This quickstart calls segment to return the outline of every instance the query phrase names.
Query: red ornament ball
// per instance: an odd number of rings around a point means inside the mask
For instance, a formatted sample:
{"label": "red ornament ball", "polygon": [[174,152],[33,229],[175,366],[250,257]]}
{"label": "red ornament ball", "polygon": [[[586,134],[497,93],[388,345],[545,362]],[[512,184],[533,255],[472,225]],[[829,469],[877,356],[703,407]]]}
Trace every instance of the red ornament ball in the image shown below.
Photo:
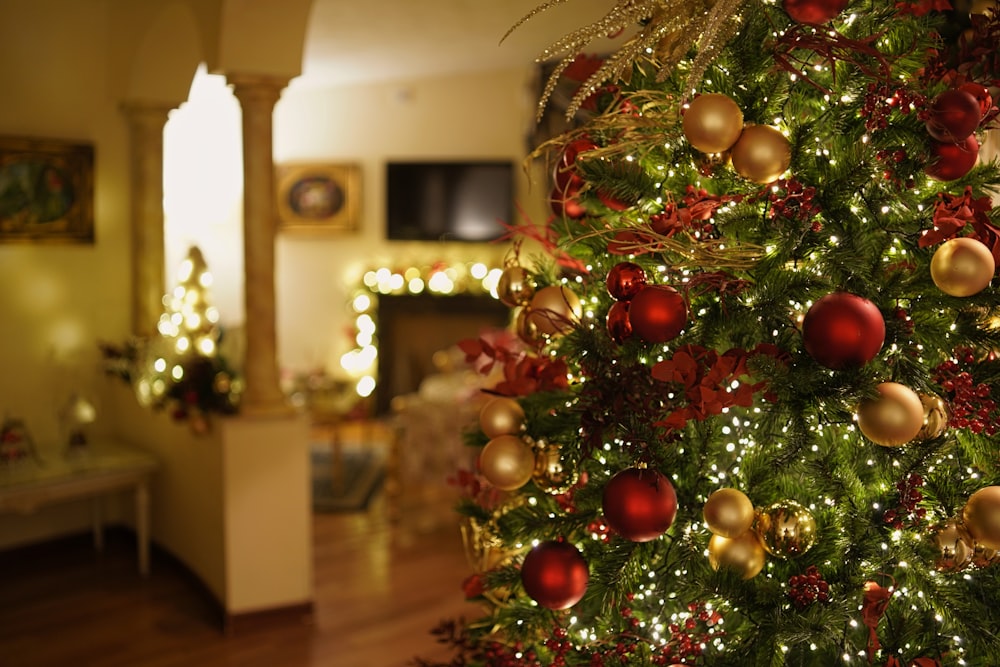
{"label": "red ornament ball", "polygon": [[632,335],[632,329],[628,314],[629,304],[627,301],[615,301],[609,310],[606,319],[606,323],[609,335],[614,342],[620,345]]}
{"label": "red ornament ball", "polygon": [[606,279],[607,290],[612,297],[620,301],[627,301],[633,298],[638,291],[646,285],[647,279],[644,269],[637,264],[630,262],[622,262],[613,267],[609,272]]}
{"label": "red ornament ball", "polygon": [[578,198],[579,190],[580,186],[571,184],[564,189],[554,187],[551,192],[549,200],[551,211],[558,217],[564,217],[576,220],[582,219],[586,214],[586,209],[580,202]]}
{"label": "red ornament ball", "polygon": [[972,95],[977,101],[980,107],[981,117],[985,117],[988,112],[993,108],[993,99],[988,89],[980,84],[973,82],[967,82],[960,85],[959,89]]}
{"label": "red ornament ball", "polygon": [[677,500],[675,491],[669,480],[662,474],[653,469],[628,468],[616,474],[608,483],[603,491],[602,504],[605,520],[610,528],[626,539],[635,542],[648,542],[662,535],[672,525],[677,509]]}
{"label": "red ornament ball", "polygon": [[860,367],[875,358],[881,349],[885,336],[885,323],[881,313],[875,304],[865,298],[845,292],[835,292],[818,299],[805,315],[802,325],[803,343],[808,354],[821,365],[834,370]]}
{"label": "red ornament ball", "polygon": [[796,22],[801,23],[823,24],[830,21],[840,14],[847,6],[849,0],[784,0],[783,7],[788,15]]}
{"label": "red ornament ball", "polygon": [[958,89],[949,89],[939,94],[930,104],[925,122],[928,133],[935,139],[942,142],[962,142],[974,132],[978,126],[982,117],[980,105],[975,96],[964,90]]}
{"label": "red ornament ball", "polygon": [[585,594],[589,580],[589,570],[587,562],[577,548],[571,544],[559,541],[546,541],[538,544],[526,555],[521,568],[521,580],[527,594],[541,606],[555,610],[567,609],[577,603]]}
{"label": "red ornament ball", "polygon": [[639,290],[632,299],[629,308],[629,319],[634,333],[644,341],[652,343],[666,342],[678,336],[687,323],[687,307],[682,295],[673,288],[665,285],[646,285]]}
{"label": "red ornament ball", "polygon": [[962,142],[957,143],[939,142],[931,142],[930,161],[925,168],[925,173],[930,177],[939,181],[950,181],[959,179],[968,173],[976,164],[980,146],[974,134],[968,137]]}

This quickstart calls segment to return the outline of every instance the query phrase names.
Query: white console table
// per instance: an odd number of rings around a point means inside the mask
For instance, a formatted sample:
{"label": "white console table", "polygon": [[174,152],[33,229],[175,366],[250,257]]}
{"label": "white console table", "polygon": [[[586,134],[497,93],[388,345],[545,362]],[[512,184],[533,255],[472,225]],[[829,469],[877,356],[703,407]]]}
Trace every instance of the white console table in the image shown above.
{"label": "white console table", "polygon": [[43,506],[62,502],[90,498],[93,503],[93,529],[95,549],[103,549],[103,522],[101,502],[103,496],[122,491],[132,491],[134,495],[136,532],[139,572],[146,576],[149,571],[149,480],[158,464],[154,457],[141,451],[109,443],[92,443],[65,457],[53,458],[40,461],[25,460],[7,469],[0,468],[0,512],[31,513]]}

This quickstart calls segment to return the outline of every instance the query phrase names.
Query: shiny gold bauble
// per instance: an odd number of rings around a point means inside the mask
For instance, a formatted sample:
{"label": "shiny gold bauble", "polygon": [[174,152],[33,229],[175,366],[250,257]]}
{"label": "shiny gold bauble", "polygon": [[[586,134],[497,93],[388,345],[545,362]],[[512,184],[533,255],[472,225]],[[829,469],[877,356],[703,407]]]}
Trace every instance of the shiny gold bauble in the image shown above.
{"label": "shiny gold bauble", "polygon": [[708,556],[710,566],[717,571],[721,569],[733,570],[741,575],[743,579],[750,579],[757,575],[763,568],[766,558],[765,550],[753,531],[749,531],[736,538],[728,538],[717,535],[712,536],[708,545]]}
{"label": "shiny gold bauble", "polygon": [[497,294],[500,301],[510,307],[528,305],[535,293],[535,287],[533,275],[521,266],[509,266],[502,271],[497,286]]}
{"label": "shiny gold bauble", "polygon": [[1000,553],[996,550],[987,548],[980,544],[974,542],[974,548],[971,563],[972,567],[981,568],[988,567],[1000,561]]}
{"label": "shiny gold bauble", "polygon": [[496,488],[506,491],[516,490],[525,484],[532,478],[535,464],[535,454],[532,448],[521,438],[511,435],[501,435],[490,440],[480,453],[479,460],[480,473]]}
{"label": "shiny gold bauble", "polygon": [[729,538],[738,537],[750,529],[755,517],[753,504],[745,494],[735,488],[723,488],[715,491],[708,498],[703,509],[703,517],[708,527],[714,534]]}
{"label": "shiny gold bauble", "polygon": [[935,559],[934,566],[936,570],[943,572],[957,572],[969,565],[973,557],[974,549],[973,539],[959,520],[952,518],[933,529],[932,539],[938,553]]}
{"label": "shiny gold bauble", "polygon": [[918,395],[906,386],[893,382],[883,382],[877,388],[880,397],[863,401],[857,409],[858,425],[864,435],[877,444],[888,447],[901,446],[913,440],[924,426],[924,408]]}
{"label": "shiny gold bauble", "polygon": [[570,288],[563,286],[547,286],[537,291],[530,301],[527,316],[528,323],[534,326],[535,330],[543,335],[549,336],[565,334],[572,330],[580,320],[582,316],[582,306],[579,298]]}
{"label": "shiny gold bauble", "polygon": [[791,161],[791,147],[787,138],[778,129],[764,125],[752,125],[745,127],[737,142],[731,148],[731,159],[734,170],[743,177],[760,184],[770,183],[776,180],[789,168]]}
{"label": "shiny gold bauble", "polygon": [[935,251],[930,264],[930,271],[933,282],[943,292],[951,296],[960,297],[972,296],[986,288],[992,279],[996,268],[994,259],[990,249],[983,243],[970,237],[958,237],[946,241]]}
{"label": "shiny gold bauble", "polygon": [[962,516],[965,525],[976,544],[988,549],[1000,550],[1000,486],[989,486],[980,489],[971,495],[963,509]]}
{"label": "shiny gold bauble", "polygon": [[995,0],[972,0],[970,11],[970,14],[979,14],[986,15],[1000,13],[1000,4]]}
{"label": "shiny gold bauble", "polygon": [[721,153],[728,150],[739,139],[743,126],[743,114],[737,103],[726,95],[714,93],[707,93],[698,96],[691,101],[682,119],[682,127],[686,138],[693,147],[704,153]]}
{"label": "shiny gold bauble", "polygon": [[947,403],[939,396],[932,394],[918,394],[924,410],[924,418],[923,425],[914,440],[923,441],[939,437],[946,431],[950,417],[950,411]]}
{"label": "shiny gold bauble", "polygon": [[501,396],[497,396],[488,400],[480,409],[479,418],[480,428],[487,437],[491,439],[500,435],[510,435],[519,433],[523,426],[525,414],[520,404],[512,398]]}
{"label": "shiny gold bauble", "polygon": [[544,341],[544,337],[537,329],[535,324],[529,316],[531,310],[526,306],[517,309],[514,319],[514,330],[518,337],[524,342],[532,346],[534,346]]}
{"label": "shiny gold bauble", "polygon": [[773,504],[761,510],[757,518],[755,530],[765,550],[771,555],[782,558],[794,558],[807,552],[815,543],[818,537],[816,522],[810,511],[798,502],[791,500],[784,500]]}
{"label": "shiny gold bauble", "polygon": [[572,486],[577,482],[578,478],[576,471],[563,464],[561,453],[561,447],[557,444],[539,440],[536,444],[536,453],[535,466],[532,480],[540,489],[549,494],[556,495],[567,493]]}

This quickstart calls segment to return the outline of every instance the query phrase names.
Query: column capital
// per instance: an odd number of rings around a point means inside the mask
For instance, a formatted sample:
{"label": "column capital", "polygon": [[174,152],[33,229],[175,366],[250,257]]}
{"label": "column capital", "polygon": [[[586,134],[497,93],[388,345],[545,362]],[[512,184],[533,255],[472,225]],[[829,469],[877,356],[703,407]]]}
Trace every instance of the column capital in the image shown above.
{"label": "column capital", "polygon": [[281,93],[290,81],[290,77],[256,74],[231,73],[226,75],[227,82],[232,86],[234,95],[242,102],[258,102],[265,103],[269,100],[272,105],[280,98]]}

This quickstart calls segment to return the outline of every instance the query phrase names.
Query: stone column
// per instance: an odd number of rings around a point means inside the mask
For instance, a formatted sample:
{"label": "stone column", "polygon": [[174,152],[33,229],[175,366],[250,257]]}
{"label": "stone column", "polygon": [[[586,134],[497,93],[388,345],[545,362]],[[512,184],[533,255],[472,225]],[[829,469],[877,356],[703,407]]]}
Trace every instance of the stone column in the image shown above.
{"label": "stone column", "polygon": [[272,149],[272,119],[274,106],[289,79],[263,76],[229,75],[228,80],[242,108],[244,183],[245,342],[244,389],[240,410],[245,414],[280,414],[291,410],[281,389],[277,362],[274,263],[275,251],[275,230],[274,171]]}
{"label": "stone column", "polygon": [[144,103],[125,103],[122,108],[128,122],[130,147],[131,215],[132,331],[134,335],[145,338],[154,333],[163,305],[165,270],[164,231],[163,134],[168,115],[174,107],[166,104]]}

